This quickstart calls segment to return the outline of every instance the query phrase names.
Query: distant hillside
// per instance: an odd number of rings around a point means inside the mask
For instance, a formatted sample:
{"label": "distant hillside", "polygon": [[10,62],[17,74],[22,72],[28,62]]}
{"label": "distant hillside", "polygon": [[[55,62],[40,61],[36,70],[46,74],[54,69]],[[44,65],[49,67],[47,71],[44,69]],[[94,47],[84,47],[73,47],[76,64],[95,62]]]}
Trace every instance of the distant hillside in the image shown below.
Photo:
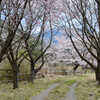
{"label": "distant hillside", "polygon": [[[53,29],[53,43],[57,43],[57,39],[56,41],[55,36],[62,36],[62,33],[60,31],[62,30],[58,29]],[[51,36],[51,32],[52,31],[48,30],[46,31],[45,32],[45,36],[43,37],[47,40],[49,40]],[[39,33],[34,33],[34,36],[37,34]]]}

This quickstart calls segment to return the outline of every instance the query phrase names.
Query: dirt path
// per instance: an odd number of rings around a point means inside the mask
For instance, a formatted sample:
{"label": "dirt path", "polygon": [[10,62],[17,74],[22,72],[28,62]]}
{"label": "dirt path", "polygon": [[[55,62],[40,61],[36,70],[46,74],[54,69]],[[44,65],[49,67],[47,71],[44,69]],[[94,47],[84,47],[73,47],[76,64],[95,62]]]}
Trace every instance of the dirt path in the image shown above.
{"label": "dirt path", "polygon": [[49,86],[51,87],[43,91],[38,95],[34,96],[31,100],[45,100],[48,95],[52,89],[56,88],[57,86],[65,82],[59,82],[61,83],[56,83],[56,84]]}
{"label": "dirt path", "polygon": [[75,91],[76,85],[79,83],[77,82],[75,83],[71,86],[70,85],[70,90],[67,94],[65,100],[78,100],[76,98]]}

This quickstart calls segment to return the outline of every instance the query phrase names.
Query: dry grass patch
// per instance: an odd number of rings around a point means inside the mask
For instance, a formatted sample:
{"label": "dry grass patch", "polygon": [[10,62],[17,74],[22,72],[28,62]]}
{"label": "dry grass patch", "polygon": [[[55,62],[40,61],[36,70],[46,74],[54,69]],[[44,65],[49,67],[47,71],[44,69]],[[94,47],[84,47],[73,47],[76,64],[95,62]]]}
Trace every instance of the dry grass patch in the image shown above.
{"label": "dry grass patch", "polygon": [[64,78],[58,78],[60,79],[53,78],[55,79],[50,80],[52,79],[39,79],[35,80],[34,84],[33,84],[26,82],[20,82],[19,84],[19,88],[14,90],[12,88],[12,84],[11,83],[7,84],[0,84],[0,100],[31,100],[29,99],[36,95],[40,93],[42,91],[48,88],[49,88],[49,86],[55,83],[56,83],[60,82],[64,80]]}
{"label": "dry grass patch", "polygon": [[95,80],[95,76],[96,75],[92,74],[90,75],[79,83],[76,90],[77,98],[77,100],[98,100],[99,97],[100,99],[100,87],[96,81]]}
{"label": "dry grass patch", "polygon": [[64,98],[65,98],[67,93],[69,90],[69,86],[70,86],[77,81],[82,80],[80,79],[84,79],[82,78],[88,76],[86,75],[72,75],[74,76],[69,76],[67,77],[65,82],[62,84],[53,89],[48,96],[46,100],[64,100]]}
{"label": "dry grass patch", "polygon": [[48,96],[46,100],[64,100],[65,97],[67,92],[68,92],[69,88],[69,83],[71,85],[72,84],[77,80],[70,80],[65,82],[64,83],[52,90],[52,91]]}
{"label": "dry grass patch", "polygon": [[[85,75],[81,75],[79,76],[61,76],[57,77],[59,76],[54,76],[53,78],[49,78],[43,79],[45,78],[40,79],[36,79],[34,83],[34,84],[29,83],[24,81],[25,82],[20,82],[19,84],[19,88],[14,90],[12,89],[12,85],[11,83],[7,84],[0,84],[0,100],[31,100],[29,99],[36,95],[40,93],[42,91],[48,88],[53,84],[58,83],[62,81],[67,81],[65,82],[61,85],[59,86],[51,92],[50,97],[51,99],[48,98],[47,100],[62,100],[66,94],[66,93],[69,89],[68,86],[69,86],[75,82],[75,80],[80,80],[84,77],[86,77]],[[56,97],[56,98],[53,97],[57,96]],[[52,97],[51,95],[52,93]],[[55,99],[52,99],[53,98]]]}

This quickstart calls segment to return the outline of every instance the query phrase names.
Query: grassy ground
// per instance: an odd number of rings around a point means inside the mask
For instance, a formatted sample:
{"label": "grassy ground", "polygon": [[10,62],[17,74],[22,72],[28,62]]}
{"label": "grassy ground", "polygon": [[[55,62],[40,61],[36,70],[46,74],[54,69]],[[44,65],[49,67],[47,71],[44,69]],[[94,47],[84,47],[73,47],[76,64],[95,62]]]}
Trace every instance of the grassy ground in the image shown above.
{"label": "grassy ground", "polygon": [[51,92],[48,96],[46,100],[64,100],[64,98],[65,98],[67,93],[69,90],[69,86],[70,86],[77,81],[82,80],[84,76],[85,77],[88,75],[74,75],[76,76],[71,76],[67,77],[67,80],[62,84],[57,87],[51,91]]}
{"label": "grassy ground", "polygon": [[100,97],[100,87],[98,86],[96,80],[95,82],[95,78],[93,74],[92,76],[91,74],[89,75],[78,75],[62,77],[62,76],[50,78],[48,79],[39,79],[35,80],[34,84],[29,83],[24,81],[25,82],[20,82],[19,84],[19,88],[14,90],[12,89],[12,85],[11,83],[7,84],[0,84],[0,100],[29,100],[34,96],[38,94],[42,91],[48,88],[49,88],[49,86],[55,83],[62,82],[60,81],[65,81],[65,82],[57,87],[51,91],[46,100],[63,100],[65,98],[67,91],[68,93],[69,87],[69,86],[73,84],[76,81],[80,81],[76,89],[77,99],[78,100],[97,100],[99,99],[96,99]]}
{"label": "grassy ground", "polygon": [[99,97],[100,99],[100,86],[97,85],[99,84],[95,81],[95,77],[92,73],[92,75],[90,75],[81,81],[80,82],[77,86],[76,91],[77,96],[77,100],[98,100]]}
{"label": "grassy ground", "polygon": [[61,81],[65,80],[64,76],[63,78],[59,78],[49,79],[39,79],[35,80],[34,84],[29,83],[25,82],[20,82],[19,84],[19,88],[14,90],[12,88],[12,84],[11,83],[7,84],[0,84],[0,100],[30,100],[31,97],[38,94],[42,91],[49,87],[51,85],[55,83],[61,82]]}

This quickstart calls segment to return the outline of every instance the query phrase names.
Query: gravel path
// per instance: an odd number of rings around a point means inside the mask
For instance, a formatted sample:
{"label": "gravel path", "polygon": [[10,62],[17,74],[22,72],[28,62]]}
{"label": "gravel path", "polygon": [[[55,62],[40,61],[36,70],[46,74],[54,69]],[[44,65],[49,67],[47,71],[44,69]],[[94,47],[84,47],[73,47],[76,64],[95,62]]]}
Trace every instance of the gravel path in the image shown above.
{"label": "gravel path", "polygon": [[67,94],[65,100],[78,100],[76,98],[75,91],[76,85],[79,83],[77,82],[75,83],[71,86],[70,85],[70,90]]}
{"label": "gravel path", "polygon": [[48,95],[52,89],[56,88],[57,86],[65,82],[59,82],[61,83],[56,83],[56,84],[49,86],[51,87],[47,89],[39,93],[41,94],[35,96],[30,100],[45,100]]}

